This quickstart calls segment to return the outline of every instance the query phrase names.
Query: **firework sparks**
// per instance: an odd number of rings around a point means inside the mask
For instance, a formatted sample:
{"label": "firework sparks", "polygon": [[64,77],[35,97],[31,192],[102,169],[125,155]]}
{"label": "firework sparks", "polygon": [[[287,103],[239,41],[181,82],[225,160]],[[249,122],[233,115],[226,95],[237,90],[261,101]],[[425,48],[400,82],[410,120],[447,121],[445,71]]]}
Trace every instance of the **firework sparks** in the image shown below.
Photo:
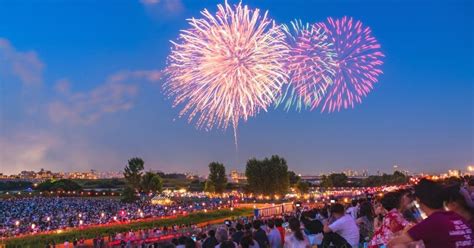
{"label": "firework sparks", "polygon": [[360,21],[353,21],[353,18],[344,17],[340,19],[327,18],[327,23],[320,23],[316,25],[322,27],[329,38],[334,47],[336,54],[335,78],[333,83],[328,89],[323,101],[322,111],[331,112],[354,107],[355,103],[361,103],[363,98],[373,89],[374,85],[378,80],[378,76],[383,73],[380,68],[383,63],[381,59],[384,55],[381,51],[381,46],[373,36],[369,27],[364,27]]}
{"label": "firework sparks", "polygon": [[286,68],[289,76],[289,84],[283,89],[276,102],[277,106],[284,103],[284,109],[289,110],[293,105],[299,110],[315,106],[320,102],[322,97],[326,92],[327,87],[331,84],[334,76],[334,71],[335,63],[333,59],[334,53],[331,47],[332,45],[324,33],[322,28],[314,25],[304,24],[299,19],[291,23],[291,28],[285,25],[284,29],[287,36],[287,41],[290,47],[290,53],[286,64]]}
{"label": "firework sparks", "polygon": [[284,60],[287,56],[289,51],[282,28],[267,17],[267,13],[261,15],[259,9],[252,10],[241,4],[230,6],[227,2],[223,5],[218,5],[218,11],[214,16],[207,10],[202,11],[203,18],[188,20],[191,28],[181,31],[178,42],[173,42],[173,47],[168,59],[168,66],[166,70],[168,79],[164,85],[165,94],[174,98],[173,106],[183,105],[180,116],[188,115],[189,122],[195,120],[197,127],[209,130],[215,127],[226,129],[231,124],[234,129],[235,138],[238,124],[241,119],[245,121],[250,117],[254,116],[262,110],[266,111],[269,105],[273,103],[276,95],[287,80],[287,74],[284,67]]}

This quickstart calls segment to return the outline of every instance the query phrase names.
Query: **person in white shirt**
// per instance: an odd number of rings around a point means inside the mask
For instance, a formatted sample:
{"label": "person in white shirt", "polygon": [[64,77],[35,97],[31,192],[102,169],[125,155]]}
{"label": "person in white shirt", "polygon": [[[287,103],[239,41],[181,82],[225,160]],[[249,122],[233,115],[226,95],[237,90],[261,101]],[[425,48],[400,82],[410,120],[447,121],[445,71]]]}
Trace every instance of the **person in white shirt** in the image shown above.
{"label": "person in white shirt", "polygon": [[301,229],[301,225],[299,220],[295,218],[293,218],[289,220],[289,226],[292,232],[288,235],[286,235],[285,239],[284,248],[309,248],[310,244],[308,238],[304,234]]}
{"label": "person in white shirt", "polygon": [[346,214],[347,214],[354,218],[355,219],[359,218],[357,217],[359,208],[358,201],[354,199],[351,203],[351,207],[350,207],[346,210]]}
{"label": "person in white shirt", "polygon": [[281,235],[279,231],[275,228],[275,224],[273,220],[268,220],[267,224],[268,228],[268,231],[267,235],[269,242],[270,248],[281,248],[281,243],[282,245],[281,239]]}
{"label": "person in white shirt", "polygon": [[342,204],[337,203],[331,206],[331,216],[336,220],[331,223],[326,223],[324,226],[324,233],[323,247],[329,246],[330,243],[332,243],[337,247],[344,247],[344,245],[347,247],[358,247],[359,241],[360,236],[358,227],[355,221],[351,216],[344,213],[344,208]]}

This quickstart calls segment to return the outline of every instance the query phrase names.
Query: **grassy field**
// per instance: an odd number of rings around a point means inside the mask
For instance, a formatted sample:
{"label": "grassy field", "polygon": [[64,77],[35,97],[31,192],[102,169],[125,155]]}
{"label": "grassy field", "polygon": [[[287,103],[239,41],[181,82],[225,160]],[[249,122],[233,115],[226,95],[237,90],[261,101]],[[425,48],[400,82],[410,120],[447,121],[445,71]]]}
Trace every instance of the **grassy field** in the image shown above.
{"label": "grassy field", "polygon": [[144,220],[123,224],[118,224],[103,226],[88,227],[83,229],[75,229],[65,230],[60,233],[53,233],[32,235],[9,239],[5,241],[6,247],[45,247],[45,245],[54,241],[57,245],[67,240],[71,241],[76,238],[83,238],[88,239],[96,237],[98,235],[106,235],[113,234],[117,232],[125,232],[131,230],[147,229],[156,227],[187,224],[194,224],[203,223],[218,219],[245,216],[252,214],[252,209],[236,209],[232,211],[227,209],[223,210],[219,210],[207,213],[202,212],[196,213],[192,213],[188,215],[176,218]]}

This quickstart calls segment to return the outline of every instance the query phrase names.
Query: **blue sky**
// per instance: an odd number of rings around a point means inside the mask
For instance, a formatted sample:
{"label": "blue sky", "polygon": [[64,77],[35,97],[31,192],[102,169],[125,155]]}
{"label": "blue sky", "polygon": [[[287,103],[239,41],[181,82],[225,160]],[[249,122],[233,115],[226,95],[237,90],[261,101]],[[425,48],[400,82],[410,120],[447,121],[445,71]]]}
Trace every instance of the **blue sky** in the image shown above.
{"label": "blue sky", "polygon": [[239,150],[235,149],[232,131],[213,130],[209,132],[197,130],[184,119],[177,118],[178,109],[173,109],[161,90],[161,73],[170,49],[170,43],[187,25],[186,18],[199,17],[199,11],[206,7],[213,13],[219,1],[170,0],[124,1],[99,1],[22,0],[18,1],[0,1],[0,173],[15,173],[25,169],[80,170],[121,170],[130,156],[144,157],[146,168],[167,171],[189,171],[206,174],[209,161],[221,161],[229,168],[243,170],[247,159],[278,154],[286,158],[291,169],[303,174],[310,174],[347,169],[361,169],[389,171],[394,164],[412,171],[444,171],[450,168],[461,168],[474,163],[473,125],[474,59],[474,17],[472,1],[366,1],[248,0],[243,2],[251,7],[269,11],[269,16],[279,23],[287,23],[295,18],[312,23],[322,21],[329,17],[351,16],[371,27],[386,56],[382,75],[373,92],[353,109],[330,114],[322,114],[316,111],[286,112],[280,109],[262,113],[239,126]]}

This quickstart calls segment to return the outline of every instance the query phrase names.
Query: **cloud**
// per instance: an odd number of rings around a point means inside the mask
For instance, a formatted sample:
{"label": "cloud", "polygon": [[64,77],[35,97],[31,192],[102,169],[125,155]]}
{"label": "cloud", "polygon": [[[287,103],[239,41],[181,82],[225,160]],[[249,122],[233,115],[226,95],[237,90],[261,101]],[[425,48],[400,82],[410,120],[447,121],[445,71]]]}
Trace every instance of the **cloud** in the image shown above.
{"label": "cloud", "polygon": [[19,128],[16,131],[0,136],[0,171],[4,174],[16,174],[23,170],[33,170],[37,171],[41,168],[57,171],[72,171],[101,168],[102,169],[112,168],[121,163],[122,156],[116,152],[111,151],[104,148],[95,146],[95,144],[88,141],[81,135],[68,132],[68,135],[63,135],[40,129],[33,129]]}
{"label": "cloud", "polygon": [[57,140],[39,133],[26,135],[25,133],[22,133],[11,136],[5,137],[0,137],[0,167],[2,172],[6,171],[7,168],[11,169],[40,168],[46,160],[48,153],[53,147],[57,145]]}
{"label": "cloud", "polygon": [[17,77],[25,84],[30,85],[36,85],[42,83],[42,76],[44,65],[37,55],[35,51],[20,52],[11,44],[9,40],[0,37],[0,71],[4,71]]}
{"label": "cloud", "polygon": [[52,122],[57,123],[86,124],[94,123],[104,115],[108,113],[114,113],[120,111],[125,111],[132,108],[139,89],[138,85],[134,80],[145,80],[151,82],[155,82],[161,79],[161,72],[153,70],[140,70],[138,71],[122,71],[112,75],[107,78],[106,82],[91,90],[86,92],[71,92],[69,80],[64,79],[60,80],[56,83],[55,90],[60,95],[60,99],[53,101],[48,104],[48,114]]}

